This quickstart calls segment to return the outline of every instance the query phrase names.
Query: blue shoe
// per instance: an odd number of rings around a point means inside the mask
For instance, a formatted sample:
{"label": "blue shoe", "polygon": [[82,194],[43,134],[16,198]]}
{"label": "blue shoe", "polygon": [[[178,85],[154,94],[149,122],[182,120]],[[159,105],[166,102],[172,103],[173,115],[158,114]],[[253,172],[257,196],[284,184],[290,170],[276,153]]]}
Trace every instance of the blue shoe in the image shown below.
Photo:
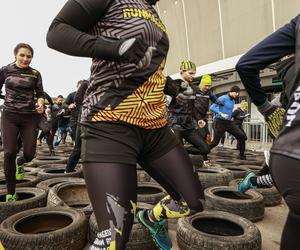
{"label": "blue shoe", "polygon": [[165,227],[165,221],[163,220],[153,223],[147,219],[145,217],[145,213],[148,211],[145,209],[139,211],[136,216],[140,224],[141,224],[149,230],[154,241],[159,248],[163,250],[171,250],[172,248],[172,243],[167,231]]}
{"label": "blue shoe", "polygon": [[258,188],[252,184],[250,180],[251,177],[256,177],[256,176],[253,172],[249,172],[251,173],[248,173],[246,177],[239,183],[237,191],[243,193],[247,191],[247,190],[252,188],[253,189]]}
{"label": "blue shoe", "polygon": [[62,140],[55,140],[54,145],[55,147],[59,146],[59,145],[61,141]]}

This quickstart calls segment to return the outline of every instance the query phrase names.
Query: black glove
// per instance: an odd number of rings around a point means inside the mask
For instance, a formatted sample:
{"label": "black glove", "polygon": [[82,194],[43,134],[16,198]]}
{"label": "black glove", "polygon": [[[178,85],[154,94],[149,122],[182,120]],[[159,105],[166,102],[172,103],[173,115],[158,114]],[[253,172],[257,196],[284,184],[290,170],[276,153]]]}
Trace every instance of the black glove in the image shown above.
{"label": "black glove", "polygon": [[216,104],[220,106],[224,106],[225,105],[224,102],[218,100],[216,103]]}
{"label": "black glove", "polygon": [[65,109],[62,109],[58,111],[56,115],[56,117],[59,117],[64,115],[65,113]]}
{"label": "black glove", "polygon": [[107,37],[102,37],[98,38],[95,44],[95,56],[102,59],[110,61],[116,61],[133,63],[137,65],[144,57],[148,47],[146,43],[140,38],[123,39],[119,39]]}
{"label": "black glove", "polygon": [[189,99],[190,100],[194,100],[195,99],[195,95],[193,90],[187,83],[187,85],[186,87],[183,83],[184,83],[183,81],[181,86],[181,87],[185,87],[185,90],[177,95],[176,98],[177,102],[180,103],[187,103]]}
{"label": "black glove", "polygon": [[271,137],[274,139],[277,137],[282,126],[283,118],[283,117],[285,113],[285,109],[275,106],[269,110],[265,115],[265,119],[268,125],[268,131]]}

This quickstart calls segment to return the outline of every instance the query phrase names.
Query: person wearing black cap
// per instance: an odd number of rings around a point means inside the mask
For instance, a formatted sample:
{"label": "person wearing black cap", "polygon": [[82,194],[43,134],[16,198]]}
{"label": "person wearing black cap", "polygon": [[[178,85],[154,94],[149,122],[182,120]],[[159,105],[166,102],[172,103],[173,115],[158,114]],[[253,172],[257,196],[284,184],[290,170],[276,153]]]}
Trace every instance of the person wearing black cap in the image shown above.
{"label": "person wearing black cap", "polygon": [[174,80],[170,78],[168,78],[164,91],[164,93],[172,97],[169,107],[168,112],[168,119],[169,125],[172,130],[178,139],[183,143],[183,139],[193,145],[192,150],[187,152],[194,154],[199,154],[203,156],[204,161],[207,161],[207,155],[210,151],[209,146],[201,135],[199,127],[203,127],[206,125],[201,123],[197,124],[195,117],[198,117],[197,121],[201,121],[205,123],[201,118],[199,108],[195,108],[196,100],[197,87],[191,84],[195,78],[196,70],[196,65],[192,62],[187,60],[181,61],[180,69],[181,79]]}
{"label": "person wearing black cap", "polygon": [[221,106],[215,103],[210,106],[210,110],[215,114],[214,125],[214,135],[212,143],[210,145],[211,149],[218,145],[220,140],[226,131],[233,135],[237,140],[240,146],[239,150],[240,150],[239,158],[244,160],[246,157],[244,153],[245,151],[245,142],[247,138],[245,134],[232,120],[232,114],[235,102],[235,99],[239,98],[240,88],[237,86],[233,86],[230,90],[228,94],[219,97],[219,99],[225,106]]}

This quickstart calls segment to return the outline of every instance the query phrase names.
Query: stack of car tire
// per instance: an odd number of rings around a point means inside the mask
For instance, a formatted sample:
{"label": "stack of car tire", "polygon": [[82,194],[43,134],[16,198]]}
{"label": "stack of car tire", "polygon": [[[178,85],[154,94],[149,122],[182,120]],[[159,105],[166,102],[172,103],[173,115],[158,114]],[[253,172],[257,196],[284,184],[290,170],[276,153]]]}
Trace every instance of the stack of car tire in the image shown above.
{"label": "stack of car tire", "polygon": [[[87,192],[81,165],[79,163],[74,173],[64,173],[67,158],[73,147],[69,146],[60,146],[55,150],[59,153],[55,156],[48,156],[44,146],[38,148],[37,157],[25,167],[26,173],[24,180],[17,183],[18,201],[11,203],[5,203],[5,179],[0,171],[0,234],[0,240],[7,250],[64,249],[87,249],[87,245],[93,242],[97,234],[97,224]],[[248,191],[244,195],[236,192],[237,178],[243,178],[248,171],[258,171],[263,160],[262,155],[254,152],[247,152],[249,160],[243,161],[231,158],[237,154],[227,150],[221,153],[213,152],[211,159],[213,163],[210,168],[204,168],[202,156],[190,156],[205,191],[206,205],[204,212],[191,215],[183,219],[169,221],[169,227],[177,231],[177,241],[180,249],[261,249],[261,234],[253,222],[263,219],[264,205],[271,206],[281,203],[281,198],[276,189]],[[137,209],[150,208],[166,195],[166,191],[137,164],[138,196],[138,202]],[[157,249],[148,231],[135,221],[133,227],[127,249]],[[268,196],[267,200],[264,196]]]}

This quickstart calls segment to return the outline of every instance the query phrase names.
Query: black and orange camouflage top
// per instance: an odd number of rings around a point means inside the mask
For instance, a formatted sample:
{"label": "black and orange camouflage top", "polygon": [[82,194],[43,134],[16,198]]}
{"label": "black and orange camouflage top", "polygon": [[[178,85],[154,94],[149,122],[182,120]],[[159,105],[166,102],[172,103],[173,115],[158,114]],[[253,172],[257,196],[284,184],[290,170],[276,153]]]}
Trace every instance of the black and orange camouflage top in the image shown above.
{"label": "black and orange camouflage top", "polygon": [[129,63],[108,61],[97,58],[93,58],[91,69],[91,82],[86,92],[82,112],[82,122],[88,122],[107,121],[124,122],[148,129],[160,128],[167,124],[166,115],[166,101],[164,93],[166,78],[162,73],[169,46],[166,30],[154,8],[146,0],[69,0],[51,24],[47,39],[57,40],[57,44],[53,48],[71,55],[93,57],[94,44],[98,36],[104,36],[114,38],[126,38],[141,37],[147,45],[155,47],[150,66],[145,69],[137,69],[137,65]]}
{"label": "black and orange camouflage top", "polygon": [[17,67],[15,63],[2,67],[0,70],[0,90],[5,85],[4,110],[12,112],[25,113],[36,113],[35,107],[36,99],[44,96],[41,74],[36,70],[30,67],[26,68],[21,68]]}

